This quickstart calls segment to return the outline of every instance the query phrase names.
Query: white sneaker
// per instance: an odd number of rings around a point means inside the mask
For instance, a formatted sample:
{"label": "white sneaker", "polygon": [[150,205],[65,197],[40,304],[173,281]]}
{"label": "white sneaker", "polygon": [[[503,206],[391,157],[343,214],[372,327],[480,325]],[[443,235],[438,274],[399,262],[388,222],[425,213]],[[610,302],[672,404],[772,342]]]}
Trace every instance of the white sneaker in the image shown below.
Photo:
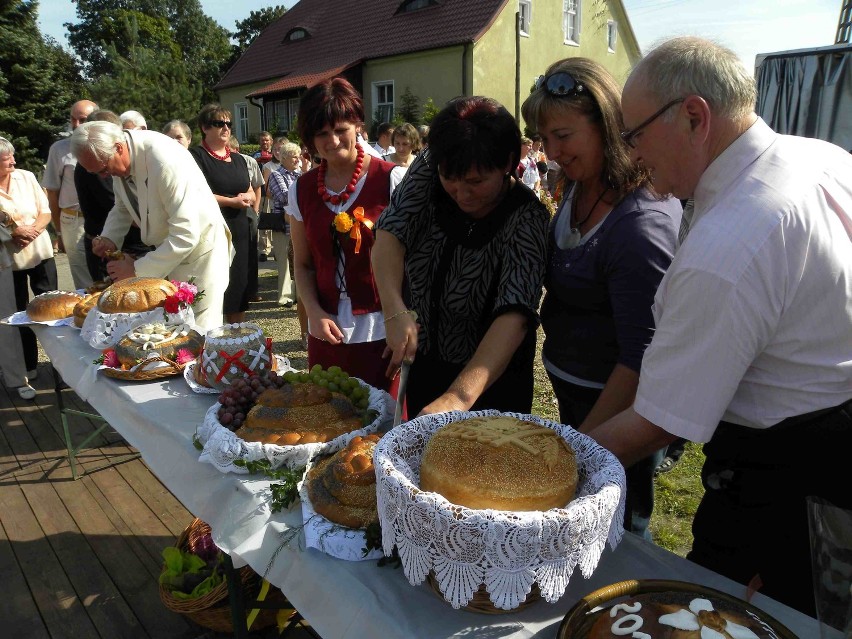
{"label": "white sneaker", "polygon": [[36,390],[29,385],[23,385],[25,386],[18,387],[17,390],[20,398],[26,400],[33,400],[36,396]]}

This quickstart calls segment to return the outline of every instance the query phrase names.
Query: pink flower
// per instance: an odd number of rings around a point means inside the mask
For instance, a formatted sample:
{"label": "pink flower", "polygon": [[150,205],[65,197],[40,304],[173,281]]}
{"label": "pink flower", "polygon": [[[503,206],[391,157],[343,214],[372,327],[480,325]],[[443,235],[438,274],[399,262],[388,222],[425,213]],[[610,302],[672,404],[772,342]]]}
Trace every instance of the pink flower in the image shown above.
{"label": "pink flower", "polygon": [[114,349],[108,349],[103,352],[103,365],[108,367],[115,368],[119,368],[121,365]]}
{"label": "pink flower", "polygon": [[186,349],[179,349],[177,353],[176,361],[178,365],[182,365],[192,361],[196,359],[196,357],[190,350]]}

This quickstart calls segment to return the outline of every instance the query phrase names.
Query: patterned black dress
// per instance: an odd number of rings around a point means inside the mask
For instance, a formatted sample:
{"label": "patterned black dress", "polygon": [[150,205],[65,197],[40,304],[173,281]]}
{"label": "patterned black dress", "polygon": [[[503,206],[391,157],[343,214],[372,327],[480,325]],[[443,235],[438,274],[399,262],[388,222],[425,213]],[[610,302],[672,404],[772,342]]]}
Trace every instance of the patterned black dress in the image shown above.
{"label": "patterned black dress", "polygon": [[411,370],[407,398],[409,415],[416,415],[422,408],[445,392],[472,357],[495,318],[507,312],[520,312],[529,317],[528,333],[503,374],[474,404],[473,410],[492,408],[504,411],[531,412],[533,391],[533,367],[539,304],[546,267],[546,240],[549,217],[545,208],[528,188],[517,182],[497,207],[484,218],[476,220],[463,213],[442,187],[426,151],[413,163],[378,223],[378,228],[394,235],[405,248],[405,300],[409,308],[416,310],[420,327],[417,356]]}

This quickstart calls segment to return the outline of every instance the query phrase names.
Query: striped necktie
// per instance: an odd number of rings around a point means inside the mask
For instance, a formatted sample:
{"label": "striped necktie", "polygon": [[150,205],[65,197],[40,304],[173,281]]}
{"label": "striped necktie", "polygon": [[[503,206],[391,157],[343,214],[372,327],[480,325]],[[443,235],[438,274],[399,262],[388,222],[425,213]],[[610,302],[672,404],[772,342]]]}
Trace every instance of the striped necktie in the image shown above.
{"label": "striped necktie", "polygon": [[691,197],[686,203],[683,209],[682,219],[678,234],[678,247],[682,245],[689,231],[694,211],[694,201]]}

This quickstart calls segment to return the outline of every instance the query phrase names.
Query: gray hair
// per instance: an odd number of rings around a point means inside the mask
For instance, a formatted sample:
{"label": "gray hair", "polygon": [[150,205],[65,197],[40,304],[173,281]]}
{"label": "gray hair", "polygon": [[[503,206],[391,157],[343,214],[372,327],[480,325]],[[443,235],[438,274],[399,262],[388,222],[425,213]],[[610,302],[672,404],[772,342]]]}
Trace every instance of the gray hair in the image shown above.
{"label": "gray hair", "polygon": [[9,154],[14,155],[15,149],[11,142],[5,138],[0,137],[0,155],[4,155]]}
{"label": "gray hair", "polygon": [[629,81],[641,81],[643,87],[662,104],[689,95],[699,95],[707,102],[713,114],[724,118],[739,119],[747,116],[754,111],[756,100],[756,84],[734,52],[714,42],[697,37],[687,36],[665,41],[654,48],[638,63],[631,74]]}
{"label": "gray hair", "polygon": [[101,162],[107,161],[115,154],[115,144],[119,142],[124,143],[124,133],[121,127],[110,122],[102,121],[82,123],[75,129],[70,138],[72,154],[77,158],[85,151]]}
{"label": "gray hair", "polygon": [[280,146],[279,152],[279,156],[282,157],[289,154],[300,156],[301,154],[301,147],[293,142],[288,141]]}
{"label": "gray hair", "polygon": [[186,123],[181,120],[177,119],[168,122],[162,129],[162,133],[167,135],[174,129],[181,129],[182,132],[187,140],[192,140],[192,133],[190,128],[187,123]]}
{"label": "gray hair", "polygon": [[119,117],[123,127],[127,122],[131,122],[138,128],[147,128],[147,124],[145,119],[139,111],[129,110],[122,113]]}

